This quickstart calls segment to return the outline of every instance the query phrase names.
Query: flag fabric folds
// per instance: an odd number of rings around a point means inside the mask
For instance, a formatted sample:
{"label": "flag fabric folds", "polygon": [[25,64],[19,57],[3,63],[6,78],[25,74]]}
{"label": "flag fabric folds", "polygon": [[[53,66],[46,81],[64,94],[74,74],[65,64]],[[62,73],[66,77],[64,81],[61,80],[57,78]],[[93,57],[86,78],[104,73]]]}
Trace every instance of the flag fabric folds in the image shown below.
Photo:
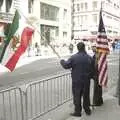
{"label": "flag fabric folds", "polygon": [[99,25],[98,30],[97,43],[97,51],[100,53],[109,53],[109,48],[108,41],[106,33],[105,28],[103,21],[102,14],[102,10],[100,10],[100,14]]}
{"label": "flag fabric folds", "polygon": [[13,20],[12,24],[11,25],[7,25],[6,32],[5,30],[6,35],[4,41],[1,46],[1,49],[2,47],[0,54],[1,52],[0,57],[0,64],[3,60],[3,59],[5,52],[7,48],[7,47],[12,39],[12,38],[16,32],[19,26],[19,19],[20,17],[18,11],[16,10]]}
{"label": "flag fabric folds", "polygon": [[103,86],[107,86],[108,78],[108,73],[107,68],[108,70],[107,61],[107,54],[103,53],[97,53],[99,54],[98,65],[98,75],[99,85]]}
{"label": "flag fabric folds", "polygon": [[34,31],[33,29],[29,27],[25,27],[23,30],[21,36],[20,33],[20,24],[19,26],[20,20],[20,16],[18,11],[16,9],[15,15],[14,17],[11,25],[8,25],[8,28],[5,30],[9,31],[7,33],[6,31],[5,38],[3,45],[3,49],[0,56],[0,62],[3,66],[7,67],[10,71],[13,71],[21,55],[24,53],[28,46],[30,41],[31,41],[32,35]]}
{"label": "flag fabric folds", "polygon": [[107,55],[109,52],[109,48],[108,41],[104,25],[102,15],[102,10],[100,10],[100,15],[99,24],[98,31],[97,42],[97,46],[96,46],[97,48],[97,52],[98,56],[97,60],[98,64],[98,75],[99,85],[103,86],[107,86],[108,76],[108,72],[107,68],[108,70],[107,63]]}
{"label": "flag fabric folds", "polygon": [[24,53],[28,46],[32,38],[32,33],[33,35],[34,30],[28,27],[24,28],[24,29],[22,33],[20,44],[16,51],[15,52],[8,61],[5,65],[10,71],[13,71],[16,65],[16,64],[18,61],[21,55]]}

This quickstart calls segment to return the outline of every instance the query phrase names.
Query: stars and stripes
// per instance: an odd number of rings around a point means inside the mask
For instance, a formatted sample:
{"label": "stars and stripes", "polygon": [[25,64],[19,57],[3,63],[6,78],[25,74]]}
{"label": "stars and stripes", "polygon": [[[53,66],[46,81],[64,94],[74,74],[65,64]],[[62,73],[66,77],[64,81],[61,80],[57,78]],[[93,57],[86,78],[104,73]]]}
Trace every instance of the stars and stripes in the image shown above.
{"label": "stars and stripes", "polygon": [[102,10],[100,10],[100,17],[98,31],[97,41],[97,45],[96,48],[97,46],[98,61],[98,75],[99,85],[103,86],[107,86],[108,77],[108,73],[107,68],[108,70],[107,65],[107,55],[109,52],[109,48],[108,41],[104,25],[102,15]]}
{"label": "stars and stripes", "polygon": [[108,78],[108,73],[107,68],[108,70],[107,61],[107,54],[101,53],[99,53],[98,67],[98,73],[99,71],[98,75],[99,85],[103,86],[107,86]]}
{"label": "stars and stripes", "polygon": [[109,53],[109,48],[108,41],[105,29],[102,16],[102,10],[100,10],[100,17],[98,30],[97,43],[97,51],[100,52]]}

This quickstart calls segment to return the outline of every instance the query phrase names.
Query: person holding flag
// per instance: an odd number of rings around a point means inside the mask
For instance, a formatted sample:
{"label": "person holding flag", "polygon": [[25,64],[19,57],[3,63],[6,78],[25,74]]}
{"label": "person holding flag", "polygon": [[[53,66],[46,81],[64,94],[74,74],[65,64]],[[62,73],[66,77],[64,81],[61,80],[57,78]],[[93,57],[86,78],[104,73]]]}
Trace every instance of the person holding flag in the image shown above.
{"label": "person holding flag", "polygon": [[75,112],[70,115],[75,116],[79,116],[80,118],[82,111],[82,100],[81,100],[83,96],[83,109],[84,109],[86,114],[89,115],[91,115],[90,102],[90,82],[92,67],[92,57],[88,55],[85,49],[85,44],[83,42],[79,42],[77,45],[78,52],[73,55],[67,60],[62,59],[61,58],[60,63],[64,69],[71,69],[72,85],[73,101],[75,107],[74,111]]}
{"label": "person holding flag", "polygon": [[102,7],[100,10],[100,17],[99,21],[98,34],[96,44],[97,42],[95,49],[95,54],[93,58],[94,58],[94,63],[93,63],[95,67],[95,70],[93,79],[95,80],[94,82],[94,86],[93,101],[93,105],[97,106],[101,106],[103,104],[102,91],[102,87],[106,87],[107,85],[108,78],[107,63],[107,55],[109,52],[109,48],[108,41],[104,25],[102,15]]}

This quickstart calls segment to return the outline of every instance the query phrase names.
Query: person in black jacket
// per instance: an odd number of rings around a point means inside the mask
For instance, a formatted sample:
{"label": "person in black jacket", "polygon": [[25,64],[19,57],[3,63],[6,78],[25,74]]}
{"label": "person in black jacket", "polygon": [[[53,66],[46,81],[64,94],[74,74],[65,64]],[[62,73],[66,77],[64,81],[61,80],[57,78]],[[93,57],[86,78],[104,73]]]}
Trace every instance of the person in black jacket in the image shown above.
{"label": "person in black jacket", "polygon": [[92,66],[93,70],[93,74],[94,86],[93,99],[93,105],[96,106],[101,106],[103,103],[102,90],[102,86],[100,86],[98,82],[99,82],[98,79],[98,68],[97,70],[98,64],[97,65],[96,54],[97,56],[96,51],[96,46],[94,46],[96,45],[92,46],[92,49],[94,53],[93,58],[93,63],[92,64],[93,68]]}
{"label": "person in black jacket", "polygon": [[91,71],[92,57],[91,57],[86,53],[85,48],[85,44],[82,42],[78,43],[77,46],[78,52],[70,57],[69,59],[65,61],[66,60],[61,60],[60,62],[63,67],[63,68],[67,69],[71,69],[72,83],[73,102],[75,107],[74,113],[73,113],[70,115],[77,116],[81,116],[82,107],[81,103],[81,99],[83,95],[83,107],[87,115],[90,115],[91,114],[90,105],[90,83]]}

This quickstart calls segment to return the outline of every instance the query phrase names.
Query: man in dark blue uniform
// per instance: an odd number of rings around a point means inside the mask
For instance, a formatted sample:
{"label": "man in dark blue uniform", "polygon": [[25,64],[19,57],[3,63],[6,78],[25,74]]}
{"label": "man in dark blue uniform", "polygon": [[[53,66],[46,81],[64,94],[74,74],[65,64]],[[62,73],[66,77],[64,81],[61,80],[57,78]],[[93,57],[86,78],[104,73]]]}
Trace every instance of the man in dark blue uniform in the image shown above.
{"label": "man in dark blue uniform", "polygon": [[86,53],[85,48],[85,44],[82,42],[78,43],[77,46],[78,52],[70,57],[67,61],[63,60],[60,61],[60,62],[63,67],[63,68],[67,69],[71,69],[72,83],[73,100],[74,105],[75,107],[75,111],[70,115],[77,116],[81,116],[82,107],[81,103],[81,99],[83,95],[83,107],[87,115],[90,115],[91,113],[90,106],[89,108],[90,104],[90,84],[91,70],[92,58]]}

